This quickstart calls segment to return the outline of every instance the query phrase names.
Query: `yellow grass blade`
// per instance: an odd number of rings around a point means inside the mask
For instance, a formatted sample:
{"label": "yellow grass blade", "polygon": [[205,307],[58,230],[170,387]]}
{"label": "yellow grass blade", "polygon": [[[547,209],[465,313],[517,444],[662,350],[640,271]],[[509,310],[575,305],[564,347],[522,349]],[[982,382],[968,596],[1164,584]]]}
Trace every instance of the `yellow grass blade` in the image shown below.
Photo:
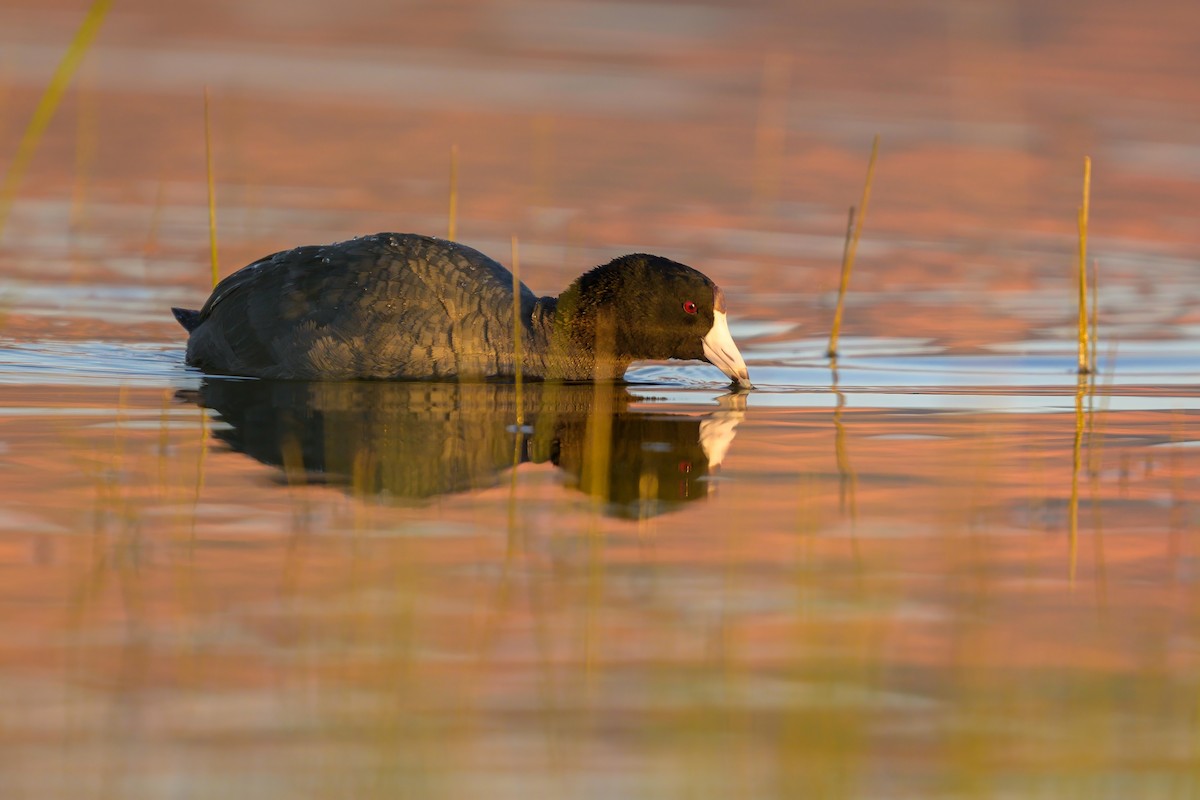
{"label": "yellow grass blade", "polygon": [[516,407],[516,422],[518,429],[524,424],[522,382],[522,346],[521,339],[522,329],[520,296],[519,257],[518,237],[514,234],[511,239],[511,262],[513,302],[513,335],[515,395]]}
{"label": "yellow grass blade", "polygon": [[835,357],[832,366],[832,378],[831,389],[835,393],[836,403],[833,418],[835,434],[835,458],[839,475],[839,505],[843,514],[848,513],[851,520],[857,522],[857,504],[856,500],[857,476],[849,457],[846,440],[846,430],[842,418],[846,402],[845,394],[838,387],[838,375]]}
{"label": "yellow grass blade", "polygon": [[1079,235],[1078,270],[1079,315],[1078,320],[1078,374],[1088,374],[1091,370],[1088,345],[1087,278],[1087,246],[1091,165],[1090,157],[1084,157],[1084,176],[1082,200],[1078,215]]}
{"label": "yellow grass blade", "polygon": [[40,100],[18,146],[16,154],[7,171],[0,189],[0,236],[2,236],[20,183],[41,138],[53,117],[70,81],[77,70],[87,50],[94,39],[112,4],[112,0],[95,0],[86,15],[80,27],[65,53]]}
{"label": "yellow grass blade", "polygon": [[[845,249],[842,265],[838,299],[827,352],[828,357],[835,358],[837,354],[837,346],[843,314],[844,302],[861,232],[865,222],[878,152],[880,137],[876,134],[874,139],[861,201],[858,207],[857,218],[852,221],[853,232]],[[855,214],[852,209],[852,219]]]}
{"label": "yellow grass blade", "polygon": [[1072,452],[1072,473],[1068,509],[1069,558],[1068,573],[1070,585],[1074,587],[1077,568],[1078,543],[1079,474],[1082,461],[1082,445],[1085,426],[1085,415],[1083,401],[1084,394],[1088,391],[1088,386],[1081,370],[1075,395],[1075,428]]}
{"label": "yellow grass blade", "polygon": [[206,85],[204,92],[204,110],[205,132],[206,164],[208,199],[209,229],[211,268],[212,283],[214,288],[219,281],[219,272],[215,201],[215,190],[211,138],[210,101],[210,91]]}

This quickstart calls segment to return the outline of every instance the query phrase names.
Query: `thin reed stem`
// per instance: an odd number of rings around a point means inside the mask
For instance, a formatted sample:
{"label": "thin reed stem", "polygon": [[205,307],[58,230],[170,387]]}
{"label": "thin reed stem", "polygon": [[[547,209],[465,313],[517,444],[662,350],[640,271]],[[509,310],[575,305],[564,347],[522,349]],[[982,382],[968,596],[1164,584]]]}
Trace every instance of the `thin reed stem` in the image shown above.
{"label": "thin reed stem", "polygon": [[862,229],[865,222],[878,152],[880,139],[877,133],[874,138],[864,187],[856,218],[853,207],[851,211],[851,223],[849,227],[852,232],[848,235],[848,242],[844,250],[838,299],[827,352],[828,357],[835,358],[837,354],[837,347],[843,315],[844,303]]}
{"label": "thin reed stem", "polygon": [[1082,459],[1082,445],[1085,426],[1085,416],[1083,398],[1088,389],[1088,385],[1082,370],[1077,381],[1075,397],[1075,427],[1072,451],[1072,471],[1068,510],[1069,561],[1068,574],[1070,585],[1074,587],[1077,568],[1078,542],[1079,475]]}
{"label": "thin reed stem", "polygon": [[831,371],[832,375],[831,388],[837,398],[833,418],[835,434],[835,458],[839,475],[839,494],[840,508],[843,514],[848,512],[851,520],[857,521],[857,505],[856,501],[857,475],[850,462],[846,441],[846,430],[842,418],[846,402],[845,394],[839,389],[838,380],[837,361],[835,356],[831,361]]}
{"label": "thin reed stem", "polygon": [[0,236],[2,236],[20,183],[42,137],[54,115],[66,89],[103,22],[112,4],[112,0],[95,0],[89,9],[40,99],[18,145],[16,154],[8,169],[0,186]]}
{"label": "thin reed stem", "polygon": [[210,102],[210,92],[209,87],[205,86],[204,93],[204,112],[205,134],[206,168],[207,183],[211,274],[212,283],[215,288],[219,280],[219,264],[215,204],[216,206],[212,148]]}
{"label": "thin reed stem", "polygon": [[1079,302],[1078,333],[1078,374],[1088,374],[1091,370],[1088,343],[1087,278],[1087,250],[1091,164],[1090,157],[1085,156],[1082,201],[1078,214],[1079,239],[1078,260],[1078,298]]}
{"label": "thin reed stem", "polygon": [[519,429],[524,423],[522,383],[522,344],[521,337],[522,331],[519,256],[518,236],[513,234],[511,238],[511,265],[512,279],[513,347],[516,412],[516,422]]}

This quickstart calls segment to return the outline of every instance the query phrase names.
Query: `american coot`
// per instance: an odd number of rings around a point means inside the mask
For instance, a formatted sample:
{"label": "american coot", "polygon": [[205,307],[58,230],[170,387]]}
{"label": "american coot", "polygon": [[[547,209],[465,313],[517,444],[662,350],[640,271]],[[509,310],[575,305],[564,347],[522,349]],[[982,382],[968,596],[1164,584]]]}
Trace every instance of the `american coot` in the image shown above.
{"label": "american coot", "polygon": [[[220,281],[201,310],[172,309],[189,333],[186,361],[210,373],[303,380],[481,378],[510,375],[514,372],[512,275],[502,264],[463,244],[415,234],[381,233],[323,246],[305,246],[267,256]],[[670,358],[707,360],[743,387],[751,387],[747,368],[728,330],[723,292],[708,278],[692,268],[656,255],[625,255],[582,275],[558,297],[537,297],[522,284],[520,288],[522,371],[528,377],[573,381],[619,379],[633,360]]]}

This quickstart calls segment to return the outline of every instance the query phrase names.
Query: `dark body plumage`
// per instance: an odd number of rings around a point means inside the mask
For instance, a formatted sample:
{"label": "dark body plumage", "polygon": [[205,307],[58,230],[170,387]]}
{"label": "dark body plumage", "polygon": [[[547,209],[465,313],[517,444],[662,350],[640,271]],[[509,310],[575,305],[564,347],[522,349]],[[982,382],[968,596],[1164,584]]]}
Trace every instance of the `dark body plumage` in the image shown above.
{"label": "dark body plumage", "polygon": [[[467,246],[416,234],[382,233],[327,245],[301,247],[264,257],[221,281],[200,311],[174,309],[177,318],[190,332],[186,361],[210,373],[303,380],[482,378],[512,375],[514,364],[512,274],[498,262]],[[537,297],[521,284],[519,302],[523,373],[530,377],[582,380],[620,377],[631,360],[654,358],[705,358],[700,342],[714,322],[714,308],[724,302],[714,284],[698,271],[659,256],[626,255],[580,277],[559,297]],[[598,330],[605,358],[596,358]],[[684,302],[694,302],[693,311],[684,312]]]}

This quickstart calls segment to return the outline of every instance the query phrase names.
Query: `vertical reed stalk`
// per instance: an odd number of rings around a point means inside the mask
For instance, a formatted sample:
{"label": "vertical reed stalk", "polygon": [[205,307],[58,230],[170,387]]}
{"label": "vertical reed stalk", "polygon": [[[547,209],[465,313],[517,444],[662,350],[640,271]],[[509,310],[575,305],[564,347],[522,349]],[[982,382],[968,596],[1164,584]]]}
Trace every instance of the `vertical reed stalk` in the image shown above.
{"label": "vertical reed stalk", "polygon": [[861,589],[862,567],[862,556],[857,537],[857,475],[851,463],[848,452],[846,427],[842,419],[846,403],[845,393],[840,391],[836,357],[831,359],[831,388],[836,398],[833,420],[835,435],[835,458],[839,475],[839,509],[844,516],[848,513],[851,526],[851,551],[855,566],[855,578]]}
{"label": "vertical reed stalk", "polygon": [[603,600],[604,568],[604,541],[601,533],[599,520],[610,493],[609,475],[612,453],[613,402],[616,391],[614,381],[621,379],[619,375],[614,377],[613,362],[615,347],[615,322],[610,315],[601,315],[596,325],[596,369],[594,376],[593,398],[586,433],[587,437],[581,485],[591,498],[592,510],[588,525],[588,565],[587,594],[583,660],[586,703],[590,709],[597,681],[597,667],[601,646],[595,623]]}
{"label": "vertical reed stalk", "polygon": [[210,104],[210,89],[206,86],[204,90],[204,112],[207,185],[211,271],[212,284],[215,287],[219,281],[219,271],[215,200],[215,187],[213,167]]}
{"label": "vertical reed stalk", "polygon": [[615,322],[611,315],[600,314],[596,322],[596,359],[593,400],[588,428],[587,448],[584,469],[581,482],[584,488],[597,502],[597,514],[608,496],[611,447],[612,403],[615,391],[613,383],[621,378],[614,369],[615,335]]}
{"label": "vertical reed stalk", "polygon": [[846,430],[842,418],[846,402],[845,394],[838,388],[838,376],[835,358],[833,367],[831,389],[835,393],[836,403],[833,418],[835,434],[835,459],[839,475],[839,493],[840,509],[843,514],[848,513],[852,521],[857,521],[857,505],[856,500],[857,476],[849,458],[846,439]]}
{"label": "vertical reed stalk", "polygon": [[1078,374],[1087,374],[1091,372],[1088,341],[1087,280],[1087,250],[1091,164],[1090,158],[1085,156],[1082,202],[1078,212],[1079,241],[1078,254]]}
{"label": "vertical reed stalk", "polygon": [[835,358],[837,354],[837,347],[843,315],[844,303],[862,229],[865,222],[878,152],[880,138],[877,133],[874,138],[864,187],[856,218],[852,209],[851,233],[843,257],[838,299],[827,352],[828,357]]}
{"label": "vertical reed stalk", "polygon": [[450,150],[449,200],[448,219],[448,232],[447,239],[455,242],[456,232],[456,224],[458,200],[458,172],[459,150],[457,144],[452,144]]}
{"label": "vertical reed stalk", "polygon": [[844,296],[848,288],[849,278],[848,258],[856,224],[856,207],[851,205],[848,211],[841,263],[841,271],[839,283],[839,294],[833,323],[831,331],[831,342],[826,356],[831,359],[831,367],[834,372],[836,381],[837,358],[836,345],[842,319]]}
{"label": "vertical reed stalk", "polygon": [[[511,238],[512,292],[514,377],[515,385],[516,415],[516,423],[519,429],[524,423],[522,381],[522,328],[519,256],[518,236],[513,234]],[[518,429],[518,440],[521,434]]]}
{"label": "vertical reed stalk", "polygon": [[1075,429],[1073,443],[1073,451],[1072,472],[1068,512],[1069,542],[1069,581],[1073,588],[1075,582],[1078,551],[1079,474],[1082,458],[1082,445],[1086,419],[1084,411],[1083,398],[1088,386],[1082,370],[1078,379],[1075,397]]}
{"label": "vertical reed stalk", "polygon": [[40,99],[18,145],[17,151],[0,185],[0,236],[2,236],[20,183],[42,136],[49,125],[71,79],[77,70],[85,54],[98,32],[112,4],[112,0],[95,0],[89,9]]}

